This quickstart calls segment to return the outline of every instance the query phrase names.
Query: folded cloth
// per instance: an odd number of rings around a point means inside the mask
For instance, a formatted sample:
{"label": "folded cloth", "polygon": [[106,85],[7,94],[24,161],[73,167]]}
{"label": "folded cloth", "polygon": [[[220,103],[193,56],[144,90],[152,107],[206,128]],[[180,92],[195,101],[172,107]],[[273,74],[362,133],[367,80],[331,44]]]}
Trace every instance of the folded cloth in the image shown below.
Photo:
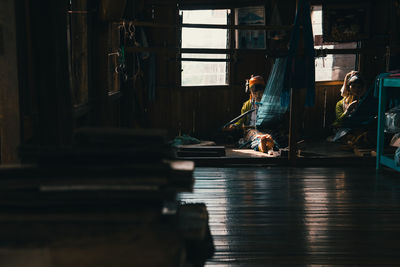
{"label": "folded cloth", "polygon": [[177,147],[181,145],[198,144],[202,142],[198,139],[184,134],[185,135],[178,136],[173,140],[169,142],[170,145],[174,147]]}

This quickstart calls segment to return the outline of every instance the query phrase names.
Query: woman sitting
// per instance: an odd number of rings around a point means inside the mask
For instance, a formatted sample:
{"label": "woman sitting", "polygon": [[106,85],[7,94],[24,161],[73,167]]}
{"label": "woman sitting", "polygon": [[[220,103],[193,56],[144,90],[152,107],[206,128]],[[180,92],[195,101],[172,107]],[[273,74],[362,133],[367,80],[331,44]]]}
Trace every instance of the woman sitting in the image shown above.
{"label": "woman sitting", "polygon": [[341,127],[344,121],[356,108],[359,104],[360,100],[365,93],[365,85],[363,80],[359,72],[355,71],[350,71],[352,72],[347,73],[344,80],[344,83],[341,89],[341,95],[343,98],[337,102],[336,107],[336,119],[332,125],[337,128]]}
{"label": "woman sitting", "polygon": [[372,96],[367,92],[365,82],[360,73],[356,71],[352,71],[346,74],[343,85],[341,89],[341,96],[343,97],[336,105],[336,118],[332,125],[334,129],[335,136],[328,138],[328,141],[335,141],[339,140],[343,141],[352,148],[359,146],[367,147],[372,146],[375,142],[375,135],[376,131],[374,126],[376,111],[376,102]]}
{"label": "woman sitting", "polygon": [[232,129],[242,128],[244,133],[243,138],[239,141],[240,147],[244,148],[245,147],[252,148],[255,150],[263,152],[267,152],[273,149],[274,145],[274,141],[270,135],[259,131],[255,129],[255,124],[257,116],[257,112],[264,92],[265,86],[265,82],[262,76],[252,76],[248,81],[248,88],[250,92],[250,99],[245,102],[244,103],[241,110],[241,115],[251,110],[254,110],[234,124],[228,125],[228,130],[234,130]]}

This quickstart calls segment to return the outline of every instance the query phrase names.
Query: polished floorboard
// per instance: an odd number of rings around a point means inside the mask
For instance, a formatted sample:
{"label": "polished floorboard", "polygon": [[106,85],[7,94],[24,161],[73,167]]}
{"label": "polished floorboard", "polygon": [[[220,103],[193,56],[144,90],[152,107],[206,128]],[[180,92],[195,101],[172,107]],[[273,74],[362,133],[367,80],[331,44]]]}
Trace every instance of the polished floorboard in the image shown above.
{"label": "polished floorboard", "polygon": [[205,202],[209,213],[209,223],[216,250],[213,258],[208,261],[206,266],[385,266],[389,265],[400,266],[400,173],[386,169],[377,173],[373,167],[322,168],[318,167],[309,168],[275,167],[235,167],[229,168],[199,167],[194,170],[195,184],[193,193],[180,194],[181,201],[189,203]]}

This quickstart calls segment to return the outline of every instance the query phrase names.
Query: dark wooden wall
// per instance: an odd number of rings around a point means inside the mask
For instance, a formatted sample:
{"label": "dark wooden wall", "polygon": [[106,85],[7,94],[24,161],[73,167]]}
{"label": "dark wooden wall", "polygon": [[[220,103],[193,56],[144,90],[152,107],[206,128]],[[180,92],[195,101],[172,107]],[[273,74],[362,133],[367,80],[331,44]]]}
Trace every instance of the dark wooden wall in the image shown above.
{"label": "dark wooden wall", "polygon": [[330,126],[333,122],[335,118],[335,107],[337,102],[340,98],[340,92],[341,84],[333,83],[320,83],[316,85],[315,98],[315,105],[311,107],[305,107],[305,108],[302,120],[303,122],[302,128],[302,132],[308,136],[312,136],[314,135],[318,136],[326,134],[331,130]]}
{"label": "dark wooden wall", "polygon": [[[51,1],[13,0],[15,7],[19,98],[15,108],[20,111],[20,127],[21,136],[11,135],[17,139],[16,143],[46,146],[70,144],[73,130],[82,126],[117,126],[167,129],[171,138],[179,134],[187,134],[202,138],[211,137],[226,122],[239,114],[242,103],[248,98],[244,91],[245,80],[252,74],[259,74],[267,78],[273,62],[272,56],[265,58],[266,50],[237,50],[232,58],[231,83],[225,87],[183,88],[179,86],[179,63],[177,59],[179,35],[176,0],[151,0],[120,1],[73,0]],[[379,2],[371,1],[372,16],[370,38],[361,42],[360,69],[371,84],[377,74],[386,70],[387,63],[386,48],[400,47],[399,24],[400,5],[398,0],[385,0]],[[316,84],[316,107],[306,108],[302,118],[304,128],[316,133],[321,132],[333,120],[335,103],[339,98],[338,91],[340,84],[332,85]],[[264,4],[267,9],[277,3],[284,26],[294,22],[295,1],[233,1],[185,0],[178,3],[186,7],[198,8],[229,7]],[[152,27],[135,26],[135,33],[138,40],[142,29],[147,38],[148,47],[134,48],[133,41],[125,36],[122,28],[122,22],[134,21],[152,22]],[[126,70],[116,75],[110,65],[110,61],[115,63],[116,57],[109,56],[124,45]],[[155,98],[148,96],[150,74],[154,70]],[[143,59],[139,68],[138,59],[144,52],[150,52],[148,59]],[[3,143],[11,128],[2,127]],[[3,153],[16,153],[9,149]],[[149,58],[156,60],[153,66]],[[316,5],[322,1],[311,1]],[[0,45],[4,51],[5,44]]]}
{"label": "dark wooden wall", "polygon": [[[234,77],[232,84],[227,88],[195,88],[191,89],[179,88],[178,84],[170,88],[157,88],[159,96],[150,111],[151,123],[153,127],[160,126],[168,129],[171,135],[184,133],[203,138],[211,137],[217,129],[227,121],[239,114],[242,103],[249,97],[244,92],[244,80],[254,73],[261,74],[267,78],[272,64],[272,58],[265,59],[265,51],[239,51],[237,53],[237,61],[232,64],[231,73]],[[368,85],[372,86],[376,75],[385,71],[386,59],[386,46],[398,44],[398,20],[394,11],[395,1],[388,0],[379,2],[371,1],[372,19],[371,23],[370,38],[361,42],[362,51],[360,55],[359,69],[363,72],[367,79]],[[335,104],[340,99],[339,90],[341,86],[340,82],[335,84],[317,83],[316,88],[316,103],[314,107],[306,108],[302,117],[304,130],[308,133],[321,133],[325,132],[334,119]],[[294,19],[294,6],[293,1],[278,1],[278,6],[281,12],[281,16],[284,20],[283,24],[290,25]],[[204,6],[211,7],[212,1],[194,1],[181,1],[194,9]],[[173,23],[174,18],[159,18],[165,23]],[[217,6],[222,7],[228,4],[218,0]],[[157,35],[158,39],[163,38],[170,40],[166,35]],[[173,79],[177,76],[170,75],[170,81],[173,85]],[[383,19],[377,21],[378,14],[382,14]],[[159,77],[163,77],[163,70],[159,69]],[[271,1],[264,1],[265,6],[271,5]],[[242,1],[236,1],[237,6],[243,5]],[[148,6],[157,6],[157,0]],[[313,1],[312,4],[321,4],[321,1]],[[254,1],[258,5],[261,1]]]}
{"label": "dark wooden wall", "polygon": [[[16,47],[17,59],[11,62],[17,66],[18,74],[18,90],[14,90],[18,95],[18,101],[11,104],[12,108],[19,111],[19,116],[7,114],[7,118],[14,120],[14,127],[5,126],[1,128],[4,132],[1,137],[3,142],[7,143],[16,138],[18,142],[13,141],[14,147],[9,149],[2,147],[2,154],[13,154],[18,158],[20,147],[25,145],[46,146],[57,146],[71,143],[73,126],[72,107],[68,62],[67,19],[66,21],[68,1],[43,1],[15,0],[11,3],[15,8],[15,16],[10,17],[10,21],[15,19],[16,26],[12,34],[16,36]],[[19,133],[13,132],[15,127],[20,127]],[[7,103],[13,98],[6,98]],[[4,90],[12,89],[5,86]],[[2,159],[3,163],[8,162]]]}
{"label": "dark wooden wall", "polygon": [[13,1],[8,0],[0,2],[0,145],[1,149],[0,158],[2,162],[9,163],[16,163],[18,160],[16,149],[20,141],[20,122],[19,99],[19,88],[18,73],[17,54],[16,43],[17,45],[15,7]]}

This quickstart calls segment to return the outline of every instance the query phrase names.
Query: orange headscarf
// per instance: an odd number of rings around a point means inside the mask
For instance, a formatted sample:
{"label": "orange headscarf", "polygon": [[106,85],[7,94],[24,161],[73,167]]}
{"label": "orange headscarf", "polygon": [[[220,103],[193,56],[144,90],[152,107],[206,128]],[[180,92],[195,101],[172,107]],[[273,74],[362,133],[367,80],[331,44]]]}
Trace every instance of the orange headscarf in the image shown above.
{"label": "orange headscarf", "polygon": [[249,86],[250,88],[254,85],[258,84],[265,85],[265,81],[264,81],[263,77],[259,76],[252,76],[249,81]]}
{"label": "orange headscarf", "polygon": [[[265,86],[265,82],[263,77],[261,76],[254,76],[252,74],[250,80],[248,80],[248,88],[251,90],[252,87],[256,85],[260,85]],[[252,98],[252,94],[250,94],[250,99],[249,97],[250,101]]]}

